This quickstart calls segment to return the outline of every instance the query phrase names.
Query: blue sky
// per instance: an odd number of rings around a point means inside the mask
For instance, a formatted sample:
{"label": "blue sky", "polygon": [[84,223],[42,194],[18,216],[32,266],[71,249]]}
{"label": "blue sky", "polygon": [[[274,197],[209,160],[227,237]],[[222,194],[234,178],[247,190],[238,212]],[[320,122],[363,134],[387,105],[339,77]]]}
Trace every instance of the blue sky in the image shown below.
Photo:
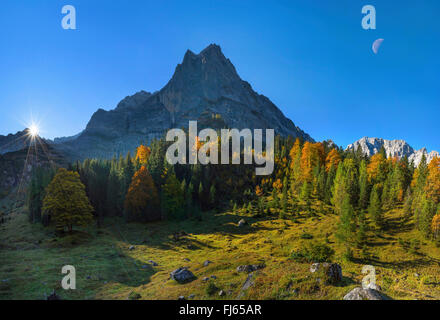
{"label": "blue sky", "polygon": [[[3,0],[0,15],[0,74],[0,134],[14,133],[34,119],[40,122],[42,136],[50,138],[76,134],[84,128],[91,116],[98,108],[113,109],[121,99],[140,90],[157,91],[167,83],[187,49],[198,52],[211,43],[217,43],[231,60],[242,78],[250,83],[256,91],[269,97],[296,124],[317,140],[330,139],[344,146],[364,136],[407,140],[413,147],[440,150],[439,132],[440,110],[440,48],[439,1],[370,1],[344,0],[322,1],[211,1],[157,1],[41,0],[37,1]],[[62,30],[61,25],[61,7],[67,4],[75,5],[77,12],[77,30]],[[375,5],[377,12],[377,30],[364,30],[361,26],[361,7],[367,4]],[[376,38],[385,38],[378,55],[372,54],[371,45]]]}

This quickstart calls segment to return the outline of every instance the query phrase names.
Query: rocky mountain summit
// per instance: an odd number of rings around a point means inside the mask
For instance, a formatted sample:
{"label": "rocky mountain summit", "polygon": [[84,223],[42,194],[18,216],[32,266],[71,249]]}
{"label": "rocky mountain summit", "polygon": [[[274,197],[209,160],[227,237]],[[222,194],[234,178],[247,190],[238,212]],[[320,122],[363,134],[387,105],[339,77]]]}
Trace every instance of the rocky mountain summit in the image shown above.
{"label": "rocky mountain summit", "polygon": [[395,157],[402,158],[407,156],[409,161],[413,161],[417,167],[420,163],[424,154],[428,163],[435,157],[440,155],[437,151],[428,152],[425,147],[419,150],[414,150],[406,141],[402,140],[388,140],[379,138],[375,138],[363,137],[363,138],[347,146],[346,150],[352,150],[357,151],[360,147],[364,155],[371,156],[379,152],[382,147],[384,147],[388,157]]}
{"label": "rocky mountain summit", "polygon": [[123,154],[134,149],[141,143],[163,135],[168,129],[187,127],[190,120],[198,120],[199,131],[203,127],[219,128],[227,128],[274,129],[276,134],[286,136],[299,137],[309,141],[314,140],[299,128],[290,120],[266,97],[255,92],[249,83],[241,79],[231,61],[225,57],[218,45],[211,44],[197,55],[188,49],[181,64],[178,64],[170,81],[160,91],[153,93],[141,91],[122,100],[114,110],[107,111],[100,109],[94,113],[86,128],[78,137],[71,139],[66,139],[57,146],[69,154],[71,158],[100,157],[109,158],[116,154]]}
{"label": "rocky mountain summit", "polygon": [[20,150],[27,148],[30,144],[29,133],[29,129],[25,129],[14,134],[9,134],[5,136],[1,135],[0,136],[0,155],[3,154]]}

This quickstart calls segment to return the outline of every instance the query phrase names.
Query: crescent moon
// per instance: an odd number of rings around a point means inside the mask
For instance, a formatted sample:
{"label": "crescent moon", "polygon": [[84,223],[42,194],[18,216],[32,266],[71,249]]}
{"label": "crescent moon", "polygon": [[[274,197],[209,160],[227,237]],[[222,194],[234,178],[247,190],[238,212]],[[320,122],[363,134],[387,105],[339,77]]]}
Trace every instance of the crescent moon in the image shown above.
{"label": "crescent moon", "polygon": [[385,39],[379,38],[381,39],[378,39],[373,42],[372,49],[375,54],[377,54],[379,49],[379,48],[384,40]]}

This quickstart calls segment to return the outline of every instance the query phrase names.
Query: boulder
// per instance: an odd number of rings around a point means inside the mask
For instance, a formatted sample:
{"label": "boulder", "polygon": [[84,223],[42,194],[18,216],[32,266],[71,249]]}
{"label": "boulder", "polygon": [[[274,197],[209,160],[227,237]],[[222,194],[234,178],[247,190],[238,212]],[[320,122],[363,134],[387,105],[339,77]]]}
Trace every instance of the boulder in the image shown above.
{"label": "boulder", "polygon": [[135,249],[135,248],[133,245],[129,246],[128,250],[129,249],[131,251]]}
{"label": "boulder", "polygon": [[195,279],[196,278],[192,272],[188,270],[189,269],[185,267],[181,267],[177,269],[170,273],[170,278],[178,282],[179,283],[184,283],[189,282]]}
{"label": "boulder", "polygon": [[236,272],[243,272],[250,273],[257,270],[265,268],[265,264],[261,263],[263,264],[244,265],[238,266],[236,270],[238,271]]}
{"label": "boulder", "polygon": [[158,266],[158,264],[152,260],[148,260],[149,263],[153,266]]}
{"label": "boulder", "polygon": [[212,263],[212,261],[206,260],[203,264],[205,267]]}
{"label": "boulder", "polygon": [[370,283],[372,282],[368,283],[368,285],[364,286],[363,285],[364,289],[370,289],[375,290],[380,292],[381,291],[381,287],[378,285],[374,283]]}
{"label": "boulder", "polygon": [[389,299],[377,291],[373,289],[366,289],[359,287],[356,288],[352,290],[344,296],[343,300],[387,300]]}
{"label": "boulder", "polygon": [[254,283],[254,274],[252,273],[250,273],[245,281],[237,298],[238,299],[242,298],[245,294],[245,291],[251,287]]}
{"label": "boulder", "polygon": [[326,282],[332,284],[339,283],[342,279],[342,269],[340,265],[336,263],[330,263],[324,262],[326,263],[313,263],[310,268],[310,272],[313,273],[318,272],[321,268],[327,277]]}
{"label": "boulder", "polygon": [[224,296],[227,294],[222,290],[220,290],[219,295],[220,296]]}

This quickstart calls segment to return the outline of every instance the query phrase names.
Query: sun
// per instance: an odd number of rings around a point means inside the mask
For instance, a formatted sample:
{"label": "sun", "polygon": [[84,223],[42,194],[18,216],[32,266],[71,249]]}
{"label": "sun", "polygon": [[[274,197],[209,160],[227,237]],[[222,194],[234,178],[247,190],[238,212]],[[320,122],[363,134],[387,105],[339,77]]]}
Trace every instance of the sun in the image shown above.
{"label": "sun", "polygon": [[37,137],[39,133],[39,127],[34,124],[32,124],[29,128],[29,135],[33,138]]}

